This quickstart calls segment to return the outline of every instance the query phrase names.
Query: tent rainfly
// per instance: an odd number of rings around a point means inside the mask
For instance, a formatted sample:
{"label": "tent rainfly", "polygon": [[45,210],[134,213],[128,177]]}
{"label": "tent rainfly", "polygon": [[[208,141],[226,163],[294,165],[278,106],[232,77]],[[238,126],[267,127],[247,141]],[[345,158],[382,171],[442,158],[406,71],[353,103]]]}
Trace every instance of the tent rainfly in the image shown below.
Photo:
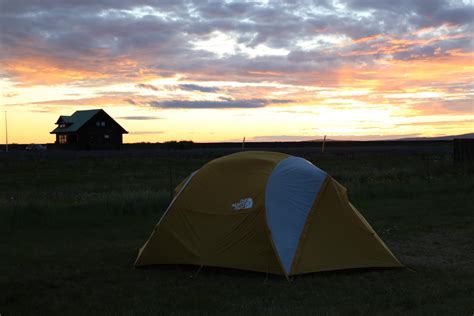
{"label": "tent rainfly", "polygon": [[231,268],[256,271],[288,276],[321,271],[370,267],[402,267],[400,263],[360,213],[348,200],[346,189],[325,172],[304,159],[281,153],[249,151],[229,155],[211,161],[193,173],[176,188],[176,195],[139,253],[134,266],[161,264],[188,264]]}

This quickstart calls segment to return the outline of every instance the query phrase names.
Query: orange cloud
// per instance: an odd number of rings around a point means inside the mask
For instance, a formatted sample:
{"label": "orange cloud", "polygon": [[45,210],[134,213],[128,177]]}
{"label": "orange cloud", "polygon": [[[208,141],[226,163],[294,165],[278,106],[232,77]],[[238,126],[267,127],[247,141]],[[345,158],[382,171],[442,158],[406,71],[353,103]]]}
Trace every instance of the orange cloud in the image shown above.
{"label": "orange cloud", "polygon": [[79,69],[66,69],[62,67],[59,67],[47,61],[39,59],[34,60],[30,59],[28,60],[17,60],[9,62],[3,65],[4,70],[14,76],[15,80],[25,86],[37,84],[49,85],[82,80],[93,78],[105,78],[107,75]]}
{"label": "orange cloud", "polygon": [[414,48],[417,48],[448,40],[470,39],[474,34],[469,32],[468,33],[448,34],[440,35],[429,38],[408,38],[404,36],[397,37],[393,35],[379,34],[354,40],[348,45],[362,44],[366,44],[365,49],[358,49],[347,52],[342,52],[338,55],[345,57],[352,56],[366,56],[383,54],[384,55],[389,55],[409,51]]}
{"label": "orange cloud", "polygon": [[408,87],[409,86],[416,83],[428,85],[434,82],[442,83],[457,82],[463,79],[468,81],[474,72],[474,65],[473,61],[474,53],[472,53],[467,56],[443,56],[435,58],[405,61],[399,60],[391,61],[389,77],[404,79]]}
{"label": "orange cloud", "polygon": [[147,81],[162,78],[158,73],[159,70],[153,70],[141,68],[139,62],[132,59],[124,58],[117,58],[109,60],[106,62],[77,61],[68,63],[63,61],[43,58],[31,58],[27,59],[11,59],[3,63],[2,68],[21,86],[44,85],[51,85],[87,81],[89,85],[94,83],[94,81],[111,83],[118,82],[130,82]]}
{"label": "orange cloud", "polygon": [[85,98],[68,99],[64,99],[47,101],[35,102],[31,104],[45,106],[94,106],[98,107],[111,106],[121,106],[128,105],[127,96],[121,95],[104,95],[106,96],[101,96]]}
{"label": "orange cloud", "polygon": [[356,39],[351,41],[352,44],[356,44],[368,42],[372,40],[381,38],[385,36],[386,35],[380,34],[376,34],[374,35],[365,37]]}

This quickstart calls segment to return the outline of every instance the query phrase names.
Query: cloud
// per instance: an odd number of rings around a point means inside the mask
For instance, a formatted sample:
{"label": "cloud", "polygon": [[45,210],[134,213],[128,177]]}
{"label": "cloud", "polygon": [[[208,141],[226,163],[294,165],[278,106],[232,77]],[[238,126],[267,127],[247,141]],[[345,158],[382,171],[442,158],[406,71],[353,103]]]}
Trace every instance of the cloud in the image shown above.
{"label": "cloud", "polygon": [[129,131],[129,135],[149,135],[162,134],[166,132],[162,131],[131,131],[130,133]]}
{"label": "cloud", "polygon": [[456,100],[446,100],[442,102],[441,101],[442,106],[448,110],[458,112],[464,112],[472,114],[474,114],[474,98],[472,98],[474,97]]}
{"label": "cloud", "polygon": [[117,117],[117,119],[130,120],[140,120],[138,121],[147,120],[156,120],[163,119],[163,118],[155,116],[123,116],[121,117]]}
{"label": "cloud", "polygon": [[220,89],[216,87],[207,87],[199,85],[193,84],[180,84],[179,87],[180,88],[184,90],[190,91],[209,92],[209,93],[214,92],[218,92]]}
{"label": "cloud", "polygon": [[474,118],[470,120],[456,120],[436,121],[419,121],[406,123],[402,123],[396,124],[396,127],[413,126],[454,126],[474,124]]}
{"label": "cloud", "polygon": [[3,96],[7,98],[11,98],[16,96],[19,94],[17,93],[4,93]]}
{"label": "cloud", "polygon": [[137,88],[146,89],[154,91],[159,91],[159,90],[156,86],[149,84],[145,84],[141,83],[143,84],[137,84],[136,86]]}
{"label": "cloud", "polygon": [[[84,106],[93,107],[116,106],[123,105],[132,104],[133,100],[129,98],[123,99],[123,94],[116,95],[112,93],[110,94],[106,94],[100,95],[93,97],[75,98],[61,99],[55,99],[44,101],[30,102],[29,104],[41,106],[52,106],[56,105],[63,106]],[[10,104],[20,106],[23,104]],[[132,92],[130,95],[134,95]]]}
{"label": "cloud", "polygon": [[139,103],[130,98],[126,98],[128,99],[125,99],[125,102],[129,103],[127,104],[135,105],[139,105]]}
{"label": "cloud", "polygon": [[151,107],[174,109],[214,109],[237,108],[261,108],[273,103],[277,103],[281,104],[290,102],[290,100],[277,100],[255,99],[250,99],[246,100],[235,100],[213,101],[203,101],[178,100],[156,101],[152,101],[148,103]]}
{"label": "cloud", "polygon": [[175,90],[180,89],[178,90],[192,91],[207,92],[209,93],[218,92],[220,89],[216,87],[201,86],[201,85],[194,84],[190,84],[168,85],[163,85],[160,90],[160,88],[154,85],[150,84],[145,84],[141,83],[136,85],[137,88],[155,91],[170,90]]}
{"label": "cloud", "polygon": [[[469,35],[454,42],[449,39],[438,41],[435,47],[421,47],[419,53],[413,48],[390,44],[390,49],[379,49],[371,43],[351,44],[351,40],[386,35],[403,39],[412,39],[414,31],[431,27],[436,29],[428,37],[439,38],[439,29],[444,25],[452,26],[448,33],[472,33],[474,7],[461,1],[413,1],[405,0],[395,3],[385,1],[365,0],[303,2],[242,2],[162,1],[153,3],[143,0],[131,3],[123,1],[72,1],[44,0],[40,5],[34,0],[6,2],[0,14],[1,43],[0,62],[3,67],[3,76],[25,84],[53,84],[73,82],[77,84],[101,85],[105,82],[143,82],[147,79],[178,76],[193,79],[253,81],[267,80],[290,83],[337,82],[337,69],[351,65],[355,68],[378,64],[378,60],[427,58],[436,52],[443,53],[448,49],[458,48],[465,52],[470,52]],[[197,50],[194,43],[209,41],[223,33],[228,40]],[[180,88],[191,91],[216,92],[214,87],[185,85]],[[290,52],[282,56],[274,56],[271,52],[278,49]],[[359,51],[371,54],[348,54]],[[228,53],[218,55],[219,49]],[[255,49],[257,54],[248,54]]]}

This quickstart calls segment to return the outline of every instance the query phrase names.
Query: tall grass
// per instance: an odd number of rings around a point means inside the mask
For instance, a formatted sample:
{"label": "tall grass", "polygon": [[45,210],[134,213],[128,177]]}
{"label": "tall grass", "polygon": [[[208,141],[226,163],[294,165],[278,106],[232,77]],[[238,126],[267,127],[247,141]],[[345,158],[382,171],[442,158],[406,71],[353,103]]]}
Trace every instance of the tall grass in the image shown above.
{"label": "tall grass", "polygon": [[87,192],[80,192],[67,199],[27,198],[17,199],[13,198],[0,200],[1,215],[2,220],[0,225],[5,229],[35,229],[69,227],[77,227],[89,225],[104,225],[111,222],[127,221],[129,217],[143,216],[147,217],[154,216],[158,219],[169,202],[169,192],[163,191],[147,191],[106,192],[93,193]]}
{"label": "tall grass", "polygon": [[10,315],[97,314],[127,315],[160,314],[297,314],[360,315],[453,314],[468,315],[473,309],[474,273],[472,199],[474,195],[474,169],[472,165],[454,165],[448,157],[440,155],[308,155],[307,158],[326,171],[347,188],[350,199],[404,264],[418,272],[411,272],[402,269],[341,271],[300,276],[289,283],[284,279],[251,272],[206,267],[196,275],[196,267],[166,266],[137,270],[132,267],[137,253],[170,201],[169,189],[206,162],[202,158],[171,161],[165,158],[90,158],[71,161],[58,159],[28,160],[0,160],[0,277],[0,314]]}

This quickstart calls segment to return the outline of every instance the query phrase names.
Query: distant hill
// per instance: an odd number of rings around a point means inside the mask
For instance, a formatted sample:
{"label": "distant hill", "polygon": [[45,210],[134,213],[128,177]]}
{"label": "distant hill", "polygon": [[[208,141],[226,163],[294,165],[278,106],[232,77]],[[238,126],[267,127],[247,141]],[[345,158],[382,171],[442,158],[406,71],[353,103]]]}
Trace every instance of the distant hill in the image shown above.
{"label": "distant hill", "polygon": [[419,137],[407,138],[393,139],[396,141],[431,141],[429,140],[436,141],[450,141],[456,138],[465,138],[474,139],[474,133],[466,133],[468,134],[454,135],[447,136],[433,137]]}
{"label": "distant hill", "polygon": [[[444,136],[432,137],[411,137],[399,138],[377,139],[352,139],[345,136],[344,139],[337,139],[337,136],[335,136],[335,139],[331,139],[327,138],[325,142],[378,142],[389,141],[387,142],[394,141],[451,141],[456,138],[465,138],[474,139],[474,133],[465,133],[467,134],[455,135]],[[297,141],[291,141],[294,142],[323,142],[322,138],[318,139],[314,139]]]}

